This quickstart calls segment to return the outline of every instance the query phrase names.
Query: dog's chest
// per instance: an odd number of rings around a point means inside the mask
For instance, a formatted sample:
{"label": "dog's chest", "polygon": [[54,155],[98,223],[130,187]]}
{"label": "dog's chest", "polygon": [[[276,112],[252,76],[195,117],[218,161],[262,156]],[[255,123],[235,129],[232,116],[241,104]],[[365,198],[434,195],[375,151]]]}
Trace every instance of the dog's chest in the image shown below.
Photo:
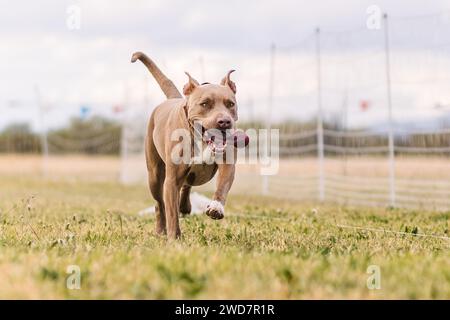
{"label": "dog's chest", "polygon": [[201,164],[192,164],[186,179],[187,184],[191,185],[192,186],[198,186],[203,184],[211,180],[215,174],[217,170],[217,164],[209,164],[203,163]]}

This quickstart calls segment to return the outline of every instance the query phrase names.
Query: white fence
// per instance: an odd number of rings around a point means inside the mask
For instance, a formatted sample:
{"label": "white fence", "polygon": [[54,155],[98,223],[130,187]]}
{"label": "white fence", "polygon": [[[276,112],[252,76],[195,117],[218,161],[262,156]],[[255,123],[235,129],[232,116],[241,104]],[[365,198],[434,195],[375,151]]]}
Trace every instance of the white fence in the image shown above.
{"label": "white fence", "polygon": [[[438,130],[431,132],[394,132],[394,161],[393,176],[390,175],[390,167],[388,133],[358,132],[348,132],[332,130],[324,130],[323,159],[322,165],[317,158],[306,156],[316,153],[320,144],[314,143],[305,144],[292,148],[281,148],[280,153],[289,156],[290,163],[284,164],[285,160],[281,160],[280,174],[269,178],[269,194],[295,199],[303,199],[329,201],[354,205],[410,207],[422,207],[430,209],[448,210],[450,206],[450,130]],[[445,140],[449,146],[431,147],[424,144],[420,147],[396,145],[402,143],[402,138],[419,134],[426,139],[427,134],[433,136],[437,140]],[[356,139],[360,141],[366,137],[377,138],[383,143],[373,146],[350,146],[342,140],[335,138]],[[319,135],[313,130],[281,137],[281,140],[286,139],[300,141]],[[283,173],[283,166],[292,166],[292,162],[297,162],[295,168],[288,168]]]}

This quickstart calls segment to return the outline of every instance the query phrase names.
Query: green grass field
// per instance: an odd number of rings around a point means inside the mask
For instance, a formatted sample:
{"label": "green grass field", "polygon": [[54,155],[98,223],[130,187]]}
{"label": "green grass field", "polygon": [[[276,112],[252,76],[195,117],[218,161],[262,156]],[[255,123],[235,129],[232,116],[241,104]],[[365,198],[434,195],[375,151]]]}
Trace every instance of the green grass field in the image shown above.
{"label": "green grass field", "polygon": [[[224,220],[214,221],[203,215],[187,217],[181,220],[183,239],[174,243],[154,235],[154,218],[137,216],[138,211],[149,206],[152,201],[145,186],[126,187],[110,182],[88,182],[47,181],[31,178],[2,177],[0,187],[0,298],[127,299],[204,298],[320,299],[325,298],[401,299],[420,298],[450,299],[450,241],[446,239],[413,236],[418,233],[449,235],[450,213],[360,208],[356,209],[287,202],[255,197],[231,196],[227,208],[227,215]],[[66,286],[68,265],[78,265],[81,270],[81,290],[69,290]],[[381,273],[381,290],[371,290],[366,287],[369,265],[379,265]],[[343,228],[336,225],[360,226],[406,232],[406,235]]]}

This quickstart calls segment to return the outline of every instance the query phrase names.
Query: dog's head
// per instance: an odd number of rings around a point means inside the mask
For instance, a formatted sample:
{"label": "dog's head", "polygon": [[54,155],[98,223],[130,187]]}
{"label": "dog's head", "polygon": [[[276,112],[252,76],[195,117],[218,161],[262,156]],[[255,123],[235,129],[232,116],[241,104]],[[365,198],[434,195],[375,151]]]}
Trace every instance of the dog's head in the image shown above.
{"label": "dog's head", "polygon": [[186,72],[188,80],[183,89],[183,93],[187,98],[186,111],[189,122],[196,125],[201,124],[205,141],[210,143],[214,142],[214,139],[218,136],[217,132],[220,132],[225,142],[228,135],[233,134],[235,127],[235,123],[238,119],[236,96],[236,85],[230,78],[230,74],[235,71],[231,69],[222,80],[220,84],[212,84],[208,83],[200,84]]}

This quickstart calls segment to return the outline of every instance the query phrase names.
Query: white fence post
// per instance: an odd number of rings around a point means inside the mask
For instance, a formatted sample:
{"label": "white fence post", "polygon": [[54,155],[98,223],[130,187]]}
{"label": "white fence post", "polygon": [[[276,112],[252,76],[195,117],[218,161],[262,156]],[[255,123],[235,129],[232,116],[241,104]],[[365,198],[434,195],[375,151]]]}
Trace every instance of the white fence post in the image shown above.
{"label": "white fence post", "polygon": [[317,127],[318,161],[318,185],[319,201],[323,202],[325,199],[325,183],[324,160],[324,143],[323,126],[322,103],[321,80],[321,70],[320,47],[320,28],[316,28],[316,50],[317,72],[317,104],[318,108],[317,123]]}
{"label": "white fence post", "polygon": [[[267,116],[267,120],[266,124],[268,131],[268,141],[266,141],[267,147],[269,143],[271,143],[270,139],[271,135],[271,117],[273,105],[274,83],[275,61],[276,48],[275,44],[272,43],[270,53],[270,65],[269,84],[268,105]],[[265,174],[262,178],[262,194],[266,196],[269,192],[269,176]]]}
{"label": "white fence post", "polygon": [[395,178],[395,156],[394,133],[394,129],[392,109],[391,83],[390,70],[390,61],[389,38],[388,19],[388,15],[384,13],[384,31],[386,66],[386,73],[387,95],[388,112],[389,132],[389,180],[390,200],[390,204],[393,208],[396,203]]}

